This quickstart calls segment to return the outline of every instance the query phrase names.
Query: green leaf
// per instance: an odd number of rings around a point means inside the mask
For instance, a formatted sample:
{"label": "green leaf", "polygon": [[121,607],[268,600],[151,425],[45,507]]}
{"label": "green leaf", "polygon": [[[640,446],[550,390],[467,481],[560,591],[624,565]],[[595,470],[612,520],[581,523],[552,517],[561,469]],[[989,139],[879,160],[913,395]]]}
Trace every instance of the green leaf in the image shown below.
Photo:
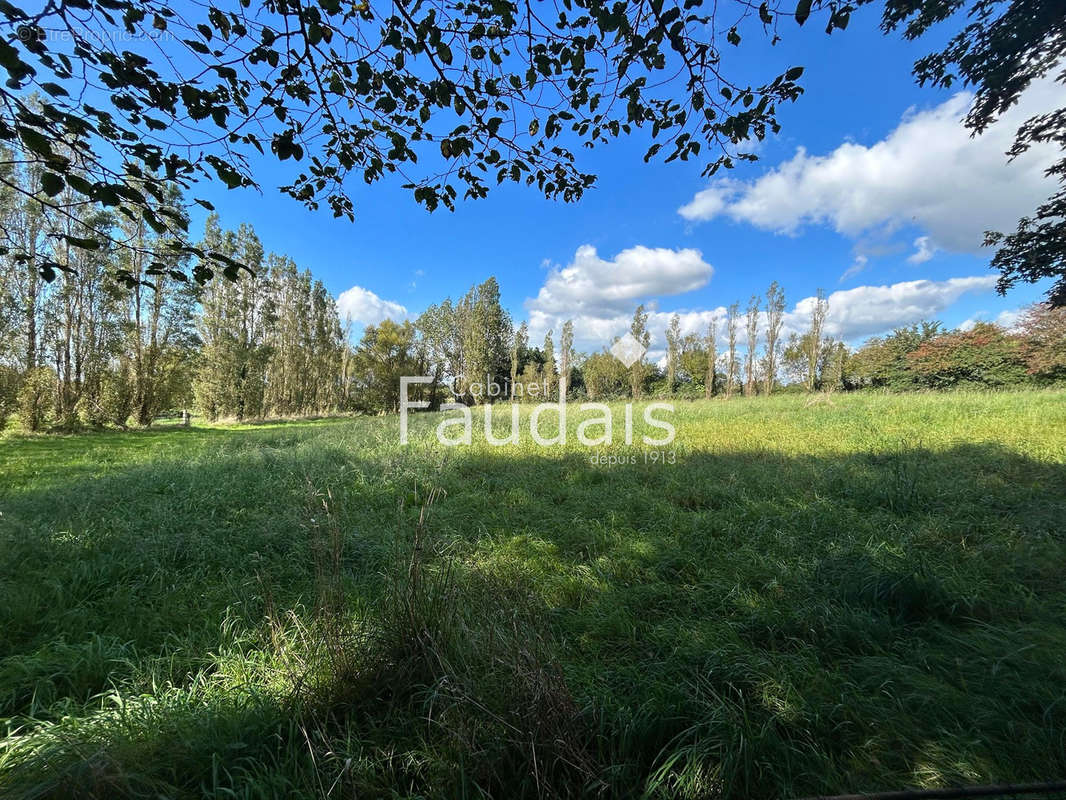
{"label": "green leaf", "polygon": [[17,130],[20,138],[29,150],[36,154],[50,159],[55,157],[50,143],[47,137],[34,129],[22,126],[18,126]]}
{"label": "green leaf", "polygon": [[65,184],[62,178],[58,175],[48,172],[43,172],[41,176],[41,183],[43,191],[50,197],[55,197],[65,188]]}
{"label": "green leaf", "polygon": [[64,234],[62,238],[74,246],[82,249],[91,250],[99,250],[102,245],[100,241],[94,238],[81,237]]}
{"label": "green leaf", "polygon": [[802,26],[806,21],[810,15],[812,6],[812,0],[799,0],[795,14],[796,23]]}

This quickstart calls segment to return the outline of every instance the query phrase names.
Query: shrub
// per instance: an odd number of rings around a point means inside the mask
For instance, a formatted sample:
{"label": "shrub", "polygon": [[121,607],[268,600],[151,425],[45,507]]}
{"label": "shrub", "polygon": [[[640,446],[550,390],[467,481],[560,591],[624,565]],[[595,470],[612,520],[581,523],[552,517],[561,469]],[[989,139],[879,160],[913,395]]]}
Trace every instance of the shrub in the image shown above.
{"label": "shrub", "polygon": [[582,366],[583,377],[589,399],[597,401],[627,396],[630,391],[629,372],[619,360],[609,353],[603,352],[594,354],[588,357]]}
{"label": "shrub", "polygon": [[1008,386],[1024,382],[1026,374],[1019,338],[1008,333],[1001,327],[988,323],[978,323],[970,331],[957,331],[939,336],[926,342],[907,356],[908,365],[920,387],[938,389],[969,385],[996,387]]}
{"label": "shrub", "polygon": [[19,378],[17,371],[11,367],[0,365],[0,433],[4,430],[10,415],[16,411],[18,402]]}
{"label": "shrub", "polygon": [[1028,308],[1019,321],[1019,327],[1024,337],[1022,341],[1021,350],[1029,374],[1048,381],[1066,380],[1066,307],[1054,308],[1047,304],[1035,304]]}
{"label": "shrub", "polygon": [[56,380],[55,373],[49,368],[39,367],[27,372],[23,377],[22,384],[18,394],[18,413],[20,424],[25,431],[34,432],[41,430],[48,421],[50,403],[54,395]]}
{"label": "shrub", "polygon": [[869,340],[849,358],[848,369],[856,385],[862,387],[884,388],[895,391],[904,391],[917,388],[918,384],[909,356],[938,335],[940,322],[922,322],[915,325],[895,329],[889,336]]}
{"label": "shrub", "polygon": [[128,418],[133,413],[134,401],[134,391],[132,379],[127,365],[121,365],[116,368],[108,371],[101,380],[100,401],[93,415],[92,421],[98,424],[113,424],[125,429]]}

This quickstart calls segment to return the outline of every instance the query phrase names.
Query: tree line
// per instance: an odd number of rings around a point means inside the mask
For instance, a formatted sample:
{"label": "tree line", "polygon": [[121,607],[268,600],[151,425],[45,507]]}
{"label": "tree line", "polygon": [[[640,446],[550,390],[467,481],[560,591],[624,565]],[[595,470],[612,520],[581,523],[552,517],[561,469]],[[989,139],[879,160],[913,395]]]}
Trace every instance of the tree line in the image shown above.
{"label": "tree line", "polygon": [[[201,246],[247,265],[256,275],[235,281],[221,272],[201,284],[186,279],[189,256],[175,248],[141,216],[109,212],[91,204],[74,205],[75,211],[124,241],[124,247],[73,248],[64,237],[72,212],[58,213],[37,198],[43,174],[37,165],[12,165],[0,177],[0,229],[38,257],[33,262],[9,256],[0,258],[0,423],[15,413],[24,429],[34,431],[52,427],[67,430],[87,425],[148,426],[164,412],[193,408],[209,419],[239,419],[331,413],[345,408],[345,371],[352,367],[351,353],[333,299],[322,283],[287,257],[265,252],[252,227],[242,224],[236,231],[224,230],[213,213],[206,222]],[[187,214],[180,193],[170,193],[170,211]],[[53,273],[42,277],[39,264],[45,263]]]}
{"label": "tree line", "polygon": [[[36,262],[0,256],[0,424],[15,416],[25,430],[74,429],[84,426],[148,426],[163,414],[187,408],[209,420],[391,412],[399,408],[401,376],[429,376],[429,383],[413,387],[412,397],[432,404],[557,400],[563,385],[568,398],[706,397],[766,394],[787,388],[812,392],[865,389],[905,390],[1045,384],[1066,379],[1066,310],[1038,303],[1023,314],[1015,330],[980,322],[968,330],[947,330],[934,321],[907,326],[852,349],[826,332],[830,304],[820,289],[810,306],[804,329],[784,337],[786,301],[779,283],[710,319],[703,331],[684,331],[676,313],[666,326],[664,358],[652,364],[646,353],[627,366],[605,347],[598,352],[578,353],[572,320],[533,343],[527,322],[516,323],[502,306],[499,285],[494,277],[429,307],[414,320],[387,320],[366,327],[356,343],[325,286],[287,257],[267,252],[250,224],[226,231],[215,213],[207,218],[200,247],[249,266],[255,277],[218,274],[200,284],[186,279],[188,253],[167,247],[165,237],[142,218],[81,204],[76,211],[124,238],[124,248],[74,249],[62,235],[71,218],[32,198],[43,177],[38,166],[7,167],[0,185],[0,228],[40,258]],[[645,352],[652,344],[648,308],[637,306],[628,333]],[[187,214],[177,191],[168,195],[172,213]],[[55,271],[50,281],[40,274],[41,259]]]}

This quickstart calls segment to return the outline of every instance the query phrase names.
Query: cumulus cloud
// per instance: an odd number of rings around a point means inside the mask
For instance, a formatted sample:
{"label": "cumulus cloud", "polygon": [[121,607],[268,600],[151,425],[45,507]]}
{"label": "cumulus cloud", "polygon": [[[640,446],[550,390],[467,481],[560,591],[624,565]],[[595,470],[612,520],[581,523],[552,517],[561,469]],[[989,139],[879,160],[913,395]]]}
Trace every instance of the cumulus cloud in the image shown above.
{"label": "cumulus cloud", "polygon": [[704,286],[713,275],[713,268],[703,260],[701,252],[694,249],[677,250],[639,246],[623,250],[610,260],[602,259],[592,245],[584,245],[578,248],[571,263],[564,268],[551,269],[543,287],[529,305],[531,309],[549,313],[565,309],[580,312],[599,312],[627,310],[641,300],[654,296],[681,294]]}
{"label": "cumulus cloud", "polygon": [[[830,335],[849,341],[881,333],[896,327],[935,317],[952,305],[965,294],[991,291],[995,286],[997,277],[991,275],[953,278],[941,281],[919,280],[879,286],[863,286],[835,292],[828,296],[829,310],[826,322],[826,332]],[[814,296],[798,301],[793,311],[786,315],[786,323],[799,330],[805,329],[815,302]]]}
{"label": "cumulus cloud", "polygon": [[402,321],[410,316],[408,310],[401,304],[380,297],[372,291],[359,286],[354,286],[341,293],[337,299],[338,312],[341,319],[364,325],[376,325],[387,319]]}
{"label": "cumulus cloud", "polygon": [[1036,147],[1009,164],[1004,154],[1023,120],[1061,101],[1062,87],[1049,80],[1033,85],[1018,103],[982,135],[973,138],[961,123],[973,96],[961,92],[933,109],[908,112],[889,136],[869,146],[847,141],[826,155],[815,155],[800,147],[793,157],[753,181],[720,178],[679,209],[680,216],[694,222],[725,216],[775,233],[794,234],[807,225],[826,225],[851,238],[873,231],[891,231],[912,223],[923,231],[911,263],[926,261],[936,249],[979,253],[985,229],[1013,230],[1017,220],[1050,194],[1054,185],[1042,174],[1056,155],[1052,145]]}
{"label": "cumulus cloud", "polygon": [[571,263],[564,267],[549,267],[548,274],[536,297],[526,300],[531,336],[538,340],[549,329],[559,330],[564,319],[574,319],[578,347],[597,349],[627,329],[634,309],[640,302],[654,309],[656,297],[677,295],[697,289],[707,284],[713,273],[713,268],[703,258],[699,250],[635,247],[621,251],[611,259],[602,258],[590,244],[578,248]]}
{"label": "cumulus cloud", "polygon": [[915,252],[908,256],[907,261],[912,264],[921,264],[931,259],[935,252],[935,247],[931,244],[929,236],[919,236],[914,242]]}
{"label": "cumulus cloud", "polygon": [[[557,337],[564,321],[573,320],[576,349],[586,352],[598,352],[629,329],[635,307],[642,302],[648,311],[648,329],[651,336],[649,360],[659,360],[665,351],[665,332],[675,312],[661,310],[656,297],[687,292],[704,285],[713,271],[697,251],[651,250],[647,248],[632,248],[607,261],[599,257],[591,246],[580,247],[569,267],[551,269],[536,297],[526,300],[531,341],[538,343],[550,328]],[[992,291],[997,281],[995,275],[950,278],[942,281],[918,280],[879,286],[862,286],[830,293],[826,334],[851,342],[938,315],[966,294]],[[721,347],[725,339],[726,307],[678,310],[682,335],[704,334],[714,322]],[[807,296],[784,313],[782,342],[793,332],[800,333],[807,329],[816,298]],[[742,321],[738,331],[738,344],[746,346]],[[863,255],[856,257],[856,264],[865,264]],[[765,331],[765,313],[759,327]]]}

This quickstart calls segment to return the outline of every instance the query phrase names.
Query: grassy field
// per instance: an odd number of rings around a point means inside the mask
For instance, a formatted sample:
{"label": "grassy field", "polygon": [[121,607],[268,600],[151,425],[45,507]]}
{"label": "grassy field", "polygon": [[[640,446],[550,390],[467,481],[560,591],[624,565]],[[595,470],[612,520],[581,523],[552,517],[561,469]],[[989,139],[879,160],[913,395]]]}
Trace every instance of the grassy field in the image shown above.
{"label": "grassy field", "polygon": [[[400,446],[396,417],[0,440],[0,797],[522,797],[571,795],[758,798],[1066,777],[1066,393],[1030,393],[842,397],[810,407],[798,396],[677,405],[677,441],[653,458],[640,444],[586,449],[571,439],[565,447],[537,448],[526,431],[519,445],[443,447],[431,435],[439,415],[416,416],[409,446]],[[589,455],[631,456],[634,463],[595,465]]]}

